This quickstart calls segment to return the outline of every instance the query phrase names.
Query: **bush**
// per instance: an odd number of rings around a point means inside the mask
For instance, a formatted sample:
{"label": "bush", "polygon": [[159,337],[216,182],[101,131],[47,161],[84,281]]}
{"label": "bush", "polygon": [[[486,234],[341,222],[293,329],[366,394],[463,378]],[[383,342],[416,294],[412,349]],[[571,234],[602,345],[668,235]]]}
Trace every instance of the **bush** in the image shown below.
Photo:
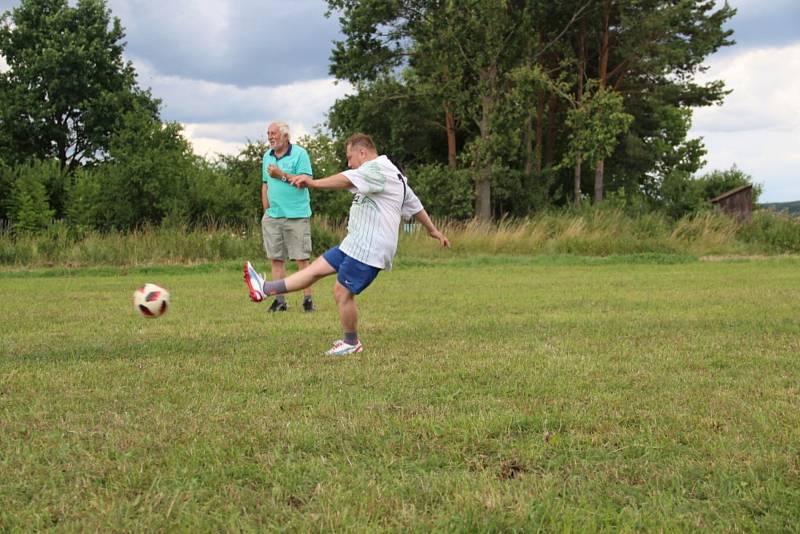
{"label": "bush", "polygon": [[760,210],[754,213],[751,220],[741,226],[737,234],[740,239],[748,243],[762,245],[767,252],[785,252],[800,253],[800,218],[790,216],[786,214],[777,213],[767,210]]}
{"label": "bush", "polygon": [[255,215],[252,209],[253,204],[249,188],[244,185],[233,180],[232,177],[200,160],[195,163],[194,169],[188,177],[185,194],[185,203],[184,213],[187,222],[195,224],[213,221],[233,225],[243,225]]}
{"label": "bush", "polygon": [[317,190],[315,189],[310,191],[312,213],[316,216],[322,216],[334,220],[343,220],[348,216],[350,207],[354,196],[348,191],[338,190]]}
{"label": "bush", "polygon": [[16,232],[37,232],[47,228],[56,212],[50,207],[45,183],[52,166],[49,162],[36,162],[30,164],[20,165],[16,170],[16,179],[11,189],[8,213],[13,221],[13,227]]}
{"label": "bush", "polygon": [[65,211],[66,221],[73,227],[79,229],[99,228],[109,226],[110,214],[106,215],[101,209],[102,205],[102,186],[99,176],[95,172],[85,169],[78,169],[66,193],[67,197]]}
{"label": "bush", "polygon": [[313,254],[318,256],[330,248],[340,243],[344,236],[346,230],[344,226],[333,220],[323,217],[312,217],[311,222],[311,227]]}
{"label": "bush", "polygon": [[[730,169],[723,171],[713,171],[696,179],[684,173],[678,172],[673,172],[664,179],[661,185],[661,201],[662,205],[669,215],[676,219],[688,214],[706,210],[711,207],[710,200],[726,192],[741,186],[752,184],[752,177],[734,166]],[[753,187],[753,206],[755,206],[762,190],[762,185],[756,184]]]}
{"label": "bush", "polygon": [[407,175],[410,185],[425,207],[426,211],[433,216],[460,220],[470,219],[474,214],[475,191],[474,182],[471,172],[465,169],[454,170],[442,165],[432,164],[419,166],[410,170]]}
{"label": "bush", "polygon": [[4,164],[5,163],[0,159],[0,220],[10,218],[10,212],[9,214],[11,193],[15,180],[14,174],[12,168]]}

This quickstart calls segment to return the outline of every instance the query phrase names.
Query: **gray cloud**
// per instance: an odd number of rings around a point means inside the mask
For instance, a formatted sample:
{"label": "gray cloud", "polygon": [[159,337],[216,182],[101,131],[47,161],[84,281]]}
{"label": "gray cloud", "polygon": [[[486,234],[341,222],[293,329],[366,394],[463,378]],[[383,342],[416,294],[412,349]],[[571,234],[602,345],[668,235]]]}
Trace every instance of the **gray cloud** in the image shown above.
{"label": "gray cloud", "polygon": [[[261,86],[281,86],[293,81],[326,78],[332,42],[339,34],[337,17],[325,18],[326,3],[322,0],[238,0],[232,3],[213,0],[108,0],[107,4],[113,16],[118,17],[126,31],[126,57],[146,61],[161,73],[187,78],[205,80],[242,87]],[[0,0],[0,12],[19,5],[19,0]]]}
{"label": "gray cloud", "polygon": [[324,18],[325,4],[322,0],[296,0],[289,2],[274,0],[238,0],[234,2],[219,2],[215,0],[172,0],[167,3],[157,0],[110,0],[109,5],[113,13],[120,18],[127,31],[127,56],[146,60],[159,72],[186,78],[199,79],[243,87],[284,85],[292,81],[317,79],[327,77],[331,44],[338,34],[338,20]]}
{"label": "gray cloud", "polygon": [[[800,21],[800,0],[729,0],[728,4],[737,9],[736,15],[728,22],[727,27],[734,30],[733,38],[737,45],[720,50],[720,54],[724,55],[741,52],[745,49],[756,47],[779,46],[800,42],[800,31],[797,26]],[[718,4],[724,3],[718,0]]]}
{"label": "gray cloud", "polygon": [[163,115],[165,119],[191,123],[227,123],[275,120],[279,118],[304,124],[309,130],[323,120],[325,114],[336,99],[352,90],[348,83],[337,83],[331,78],[302,81],[287,80],[285,84],[273,87],[268,86],[238,87],[234,85],[163,75],[157,72],[151,65],[136,61],[135,66],[141,85],[152,87],[152,93],[163,100]]}
{"label": "gray cloud", "polygon": [[[353,89],[346,83],[337,84],[328,74],[328,60],[332,41],[338,36],[338,20],[324,17],[326,6],[324,0],[294,0],[287,2],[272,0],[169,0],[106,0],[112,15],[119,18],[126,30],[126,58],[133,61],[140,87],[151,89],[154,96],[162,100],[162,118],[186,124],[186,133],[200,152],[236,152],[237,143],[263,136],[266,123],[271,120],[284,120],[291,124],[295,132],[307,133],[324,121],[326,113],[335,100]],[[19,0],[0,0],[0,10],[4,11],[19,4]]]}
{"label": "gray cloud", "polygon": [[[327,78],[332,42],[341,37],[336,16],[325,18],[326,3],[322,0],[238,0],[232,3],[212,0],[107,0],[113,15],[119,17],[127,33],[126,56],[146,61],[158,71],[170,75],[234,85],[239,87],[284,85],[291,81]],[[729,0],[729,4],[737,9],[737,13],[728,25],[734,32],[735,46],[722,49],[717,55],[721,56],[738,53],[753,47],[778,46],[800,41],[800,0]],[[5,11],[19,4],[19,0],[0,0],[0,11]],[[719,6],[725,0],[717,0]]]}

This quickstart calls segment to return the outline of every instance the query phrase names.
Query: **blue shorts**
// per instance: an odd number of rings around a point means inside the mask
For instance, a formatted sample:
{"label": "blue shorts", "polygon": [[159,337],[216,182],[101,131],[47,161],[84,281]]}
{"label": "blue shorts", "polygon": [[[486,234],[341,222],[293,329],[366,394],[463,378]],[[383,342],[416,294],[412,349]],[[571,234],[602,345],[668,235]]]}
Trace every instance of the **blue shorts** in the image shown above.
{"label": "blue shorts", "polygon": [[381,269],[366,264],[352,258],[341,251],[338,246],[334,246],[323,254],[324,259],[338,272],[337,280],[352,293],[357,295],[369,286],[377,276]]}

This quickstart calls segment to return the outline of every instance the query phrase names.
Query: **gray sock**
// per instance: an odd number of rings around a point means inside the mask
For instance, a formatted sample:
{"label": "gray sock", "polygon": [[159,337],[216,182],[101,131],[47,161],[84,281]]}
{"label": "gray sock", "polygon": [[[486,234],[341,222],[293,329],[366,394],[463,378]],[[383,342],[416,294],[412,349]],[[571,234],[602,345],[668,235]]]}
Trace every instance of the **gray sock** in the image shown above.
{"label": "gray sock", "polygon": [[350,345],[356,345],[358,342],[357,330],[353,332],[344,332],[344,342]]}
{"label": "gray sock", "polygon": [[[282,279],[275,281],[265,281],[263,285],[263,292],[267,295],[271,295],[282,294],[287,292],[285,281]],[[284,297],[277,297],[282,301]]]}

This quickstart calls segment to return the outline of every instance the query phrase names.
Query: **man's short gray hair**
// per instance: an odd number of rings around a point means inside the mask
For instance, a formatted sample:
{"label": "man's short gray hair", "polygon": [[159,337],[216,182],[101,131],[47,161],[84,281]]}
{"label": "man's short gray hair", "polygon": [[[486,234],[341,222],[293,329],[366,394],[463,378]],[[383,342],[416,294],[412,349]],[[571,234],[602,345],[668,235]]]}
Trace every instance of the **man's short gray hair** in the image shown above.
{"label": "man's short gray hair", "polygon": [[290,136],[290,129],[289,125],[285,122],[281,121],[276,121],[272,123],[278,127],[280,133],[285,135]]}

